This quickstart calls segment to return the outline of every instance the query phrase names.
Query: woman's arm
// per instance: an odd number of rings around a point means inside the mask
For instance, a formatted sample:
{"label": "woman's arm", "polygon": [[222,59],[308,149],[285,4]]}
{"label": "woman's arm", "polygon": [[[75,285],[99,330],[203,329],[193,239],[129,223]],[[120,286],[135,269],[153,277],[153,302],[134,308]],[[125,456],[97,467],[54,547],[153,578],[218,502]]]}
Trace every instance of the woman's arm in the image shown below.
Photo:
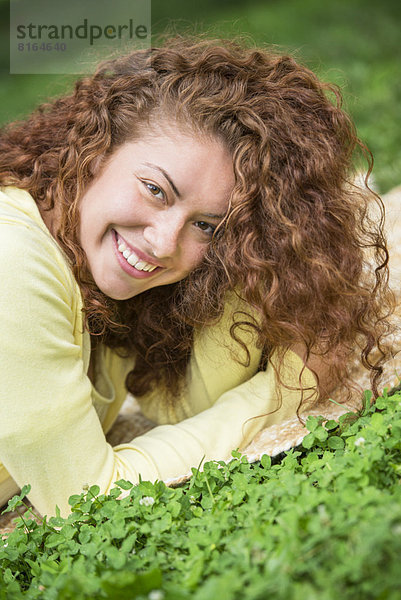
{"label": "woman's arm", "polygon": [[[294,417],[300,400],[300,392],[282,387],[280,404],[274,369],[269,363],[265,371],[258,372],[243,383],[222,394],[211,407],[193,416],[173,425],[168,424],[157,427],[128,443],[115,447],[120,459],[124,459],[126,472],[129,480],[129,463],[134,464],[145,473],[150,473],[152,479],[161,479],[165,481],[190,473],[192,467],[197,467],[201,460],[229,460],[233,449],[238,448],[243,451],[259,431],[268,426],[282,422]],[[292,351],[288,351],[285,357],[282,378],[285,384],[299,388],[298,377],[304,365],[299,356]],[[306,393],[316,399],[316,380],[309,369],[305,368],[302,375],[303,386],[310,388]],[[275,362],[274,354],[270,361]],[[137,452],[141,454],[139,460]]]}
{"label": "woman's arm", "polygon": [[[277,354],[273,353],[265,370],[258,372],[261,350],[256,346],[253,332],[242,330],[241,337],[250,351],[250,361],[248,366],[241,365],[234,358],[240,347],[229,335],[233,311],[237,309],[247,309],[233,301],[226,303],[226,309],[222,319],[216,326],[205,328],[196,335],[185,391],[177,401],[176,414],[172,411],[169,416],[170,422],[164,418],[169,411],[163,407],[167,404],[163,392],[139,399],[142,409],[148,417],[156,422],[164,424],[133,440],[116,448],[127,461],[133,460],[132,449],[142,450],[145,470],[154,469],[154,476],[165,480],[189,473],[191,466],[197,466],[202,459],[230,460],[232,449],[239,448],[243,450],[261,429],[295,417],[301,397],[299,390],[278,386],[272,364],[278,367]],[[311,397],[309,403],[315,403],[317,396],[316,379],[297,354],[289,349],[285,356],[281,375],[284,383],[291,387],[299,388],[299,375],[304,367],[301,380],[305,388],[304,399]],[[176,423],[176,415],[181,414],[182,422]],[[278,395],[281,390],[281,403]]]}
{"label": "woman's arm", "polygon": [[0,361],[1,377],[0,400],[0,461],[20,487],[28,483],[32,485],[31,500],[41,513],[53,514],[57,503],[64,514],[68,512],[68,496],[81,490],[84,484],[98,482],[104,490],[110,485],[114,470],[114,458],[112,448],[106,443],[100,422],[92,403],[92,386],[86,374],[82,349],[82,315],[77,307],[77,297],[72,285],[73,280],[58,250],[39,227],[13,223],[11,217],[9,222],[0,224],[0,277],[3,287],[0,297]]}

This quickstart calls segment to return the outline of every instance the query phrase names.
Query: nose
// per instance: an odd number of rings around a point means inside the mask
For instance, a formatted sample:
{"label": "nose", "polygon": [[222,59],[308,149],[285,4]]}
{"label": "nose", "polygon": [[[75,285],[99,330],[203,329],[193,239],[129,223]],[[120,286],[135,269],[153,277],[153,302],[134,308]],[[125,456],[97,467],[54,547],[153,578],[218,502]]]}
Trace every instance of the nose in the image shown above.
{"label": "nose", "polygon": [[179,250],[182,225],[178,219],[173,219],[167,215],[162,218],[159,218],[144,228],[143,236],[145,240],[149,245],[152,253],[155,257],[161,259],[172,258],[176,256]]}

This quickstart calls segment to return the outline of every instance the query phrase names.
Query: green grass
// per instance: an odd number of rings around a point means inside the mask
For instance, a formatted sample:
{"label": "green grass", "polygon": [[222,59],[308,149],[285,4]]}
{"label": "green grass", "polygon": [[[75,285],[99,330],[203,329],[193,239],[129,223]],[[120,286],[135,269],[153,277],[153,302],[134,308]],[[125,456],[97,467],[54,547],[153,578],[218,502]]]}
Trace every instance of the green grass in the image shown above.
{"label": "green grass", "polygon": [[[201,473],[194,468],[190,482],[177,489],[168,488],[161,482],[143,482],[135,486],[122,480],[109,496],[100,495],[97,485],[70,498],[71,514],[67,519],[54,517],[39,524],[26,513],[14,532],[9,535],[3,548],[0,541],[0,599],[83,600],[91,598],[154,600],[264,600],[269,597],[278,600],[399,600],[401,593],[399,558],[401,550],[401,393],[388,396],[386,392],[370,407],[371,392],[365,392],[364,408],[358,417],[352,412],[326,424],[322,417],[308,417],[307,426],[310,432],[302,445],[273,460],[265,455],[259,463],[251,464],[236,451],[232,462],[208,462]],[[10,502],[10,510],[19,505],[26,490]],[[122,487],[127,496],[119,500]]]}
{"label": "green grass", "polygon": [[[178,30],[190,27],[201,31],[209,28],[221,35],[247,34],[258,43],[276,44],[284,51],[294,52],[299,59],[317,72],[323,79],[337,83],[343,87],[346,108],[354,118],[360,136],[373,152],[375,159],[374,177],[379,190],[383,193],[401,183],[401,130],[399,126],[399,112],[401,104],[400,47],[401,3],[397,0],[334,0],[328,3],[317,0],[242,0],[221,0],[217,3],[207,0],[198,3],[181,0],[152,0],[152,31],[155,35],[173,22]],[[0,97],[3,113],[1,123],[26,115],[37,103],[68,88],[75,77],[69,76],[7,75],[7,40],[3,30],[2,43],[2,70],[3,74]],[[4,1],[0,6],[4,24],[8,19]]]}

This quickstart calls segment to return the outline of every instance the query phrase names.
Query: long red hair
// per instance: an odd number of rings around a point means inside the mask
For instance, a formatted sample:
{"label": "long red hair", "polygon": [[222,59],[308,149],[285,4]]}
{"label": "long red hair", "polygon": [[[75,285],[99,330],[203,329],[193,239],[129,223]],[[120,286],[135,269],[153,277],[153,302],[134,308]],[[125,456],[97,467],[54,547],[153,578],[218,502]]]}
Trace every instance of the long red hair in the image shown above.
{"label": "long red hair", "polygon": [[[385,343],[396,301],[388,285],[388,254],[383,228],[384,207],[378,195],[353,185],[356,158],[363,156],[371,169],[371,155],[358,139],[352,122],[341,107],[341,93],[335,86],[322,83],[315,74],[288,56],[246,46],[239,41],[213,40],[176,36],[149,50],[141,50],[100,64],[94,75],[77,80],[73,93],[39,107],[27,120],[4,127],[0,137],[0,184],[12,184],[29,191],[41,208],[61,207],[62,221],[56,237],[70,261],[82,293],[87,326],[93,337],[137,359],[127,379],[128,390],[140,396],[161,384],[173,401],[184,378],[192,348],[194,329],[219,320],[229,291],[235,291],[251,310],[238,314],[230,334],[241,344],[238,333],[244,326],[253,329],[263,350],[262,369],[275,348],[283,352],[297,341],[305,344],[309,352],[329,357],[333,370],[347,386],[349,400],[353,386],[347,375],[350,358],[357,347],[364,367],[370,370],[372,390],[376,398],[383,364],[389,358],[391,349]],[[150,291],[121,303],[103,295],[94,283],[78,240],[79,200],[83,191],[113,151],[127,141],[140,136],[145,125],[161,113],[193,132],[221,139],[232,155],[236,182],[228,215],[218,228],[201,265],[182,282]],[[369,206],[376,205],[381,216],[376,222],[368,216]]]}

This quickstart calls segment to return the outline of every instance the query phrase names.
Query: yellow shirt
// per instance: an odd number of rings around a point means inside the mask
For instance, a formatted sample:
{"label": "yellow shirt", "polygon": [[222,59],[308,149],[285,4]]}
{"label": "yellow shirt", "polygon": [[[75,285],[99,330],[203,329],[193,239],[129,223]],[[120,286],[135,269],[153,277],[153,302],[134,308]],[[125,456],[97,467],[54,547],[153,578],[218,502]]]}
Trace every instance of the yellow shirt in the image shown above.
{"label": "yellow shirt", "polygon": [[[264,372],[257,372],[260,354],[249,336],[247,341],[251,354],[251,365],[246,368],[234,361],[231,353],[239,350],[228,334],[233,308],[228,304],[223,318],[217,326],[206,328],[196,336],[187,376],[185,391],[172,409],[164,400],[162,389],[138,400],[144,414],[159,425],[130,443],[112,447],[105,441],[105,434],[111,427],[126,396],[124,381],[134,359],[122,359],[108,348],[100,346],[97,352],[95,386],[87,376],[90,356],[90,335],[83,329],[81,293],[63,253],[48,231],[32,198],[28,193],[10,186],[0,192],[0,369],[0,505],[25,484],[31,484],[30,500],[41,514],[53,515],[57,504],[63,516],[69,513],[68,497],[80,492],[85,484],[99,484],[102,493],[107,493],[121,477],[137,484],[140,474],[143,480],[167,480],[190,472],[202,460],[229,460],[233,449],[244,449],[261,429],[294,416],[299,400],[299,392],[282,389],[283,405],[276,413],[264,416],[277,407],[277,386],[271,364]],[[296,386],[303,364],[299,356],[289,350],[283,378],[285,382]],[[306,367],[302,379],[304,385],[316,387],[316,379]],[[249,418],[261,416],[246,423]]]}

